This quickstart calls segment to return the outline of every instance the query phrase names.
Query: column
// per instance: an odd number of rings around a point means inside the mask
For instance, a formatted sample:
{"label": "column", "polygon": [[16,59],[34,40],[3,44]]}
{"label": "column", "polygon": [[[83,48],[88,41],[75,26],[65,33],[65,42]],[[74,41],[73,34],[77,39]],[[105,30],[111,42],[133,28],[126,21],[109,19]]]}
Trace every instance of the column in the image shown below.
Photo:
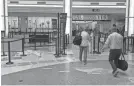
{"label": "column", "polygon": [[63,8],[64,6],[63,10],[66,14],[67,12],[67,16],[66,29],[66,34],[70,34],[68,35],[72,36],[72,0],[64,0],[64,4]]}
{"label": "column", "polygon": [[4,8],[3,1],[4,0],[0,0],[0,27],[1,31],[4,31],[4,16],[3,18],[4,14],[4,11],[3,6]]}
{"label": "column", "polygon": [[126,24],[126,25],[128,29],[128,36],[131,36],[131,34],[134,34],[134,0],[127,0],[127,7],[125,8],[129,8],[125,10],[129,13],[125,16],[127,16],[126,20],[128,17],[128,20]]}
{"label": "column", "polygon": [[[125,31],[128,31],[129,21],[129,17],[128,19],[129,15],[128,17],[129,13],[129,3],[128,5],[129,1],[130,0],[126,0],[126,12],[125,25]],[[127,34],[128,36],[128,33]]]}
{"label": "column", "polygon": [[5,35],[8,36],[8,13],[7,0],[0,0],[0,23],[1,25],[0,26],[1,30],[5,31]]}
{"label": "column", "polygon": [[[128,36],[132,36],[130,35],[134,34],[134,0],[127,0],[126,11],[127,12],[129,13],[125,16],[127,16],[126,20],[127,19],[126,25],[127,25]],[[133,43],[132,49],[132,53],[134,53],[134,45]],[[134,43],[134,39],[133,37],[133,41]]]}
{"label": "column", "polygon": [[[63,12],[66,13],[67,13],[67,17],[66,26],[66,34],[69,34],[69,43],[73,43],[72,42],[72,0],[64,0],[64,1],[63,5],[64,4],[63,8]],[[67,47],[71,49],[72,48],[72,44],[69,44],[69,47]]]}
{"label": "column", "polygon": [[4,12],[4,17],[3,15],[4,19],[4,23],[5,35],[8,36],[8,30],[9,32],[8,27],[8,1],[7,0],[3,0],[3,4]]}

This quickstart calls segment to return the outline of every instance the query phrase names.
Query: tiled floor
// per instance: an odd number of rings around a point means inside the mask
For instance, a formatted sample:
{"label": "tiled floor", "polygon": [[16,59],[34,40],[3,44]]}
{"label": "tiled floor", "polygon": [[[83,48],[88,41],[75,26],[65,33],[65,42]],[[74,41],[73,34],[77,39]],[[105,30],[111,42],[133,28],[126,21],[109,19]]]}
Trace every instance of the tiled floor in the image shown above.
{"label": "tiled floor", "polygon": [[31,51],[28,52],[26,57],[21,57],[23,58],[15,60],[17,59],[11,60],[15,63],[12,65],[6,65],[7,60],[2,61],[1,67],[2,65],[2,72],[1,70],[2,76],[2,85],[132,85],[130,84],[134,85],[134,54],[130,53],[129,54],[125,56],[129,64],[129,67],[127,71],[125,72],[120,71],[119,76],[120,77],[114,78],[111,73],[112,70],[110,65],[108,61],[108,52],[104,52],[101,54],[89,54],[88,57],[88,63],[87,65],[83,65],[83,64],[79,62],[78,57],[79,54],[78,49],[79,51],[78,47],[74,46],[73,45],[74,48],[70,50],[67,50],[67,54],[69,54],[65,57],[57,58],[54,57],[53,52],[50,53],[41,51],[41,53],[38,51],[37,53],[35,50],[33,55]]}
{"label": "tiled floor", "polygon": [[100,60],[102,61],[96,60],[89,60],[87,65],[84,65],[79,62],[71,62],[59,64],[52,65],[39,67],[34,68],[18,72],[4,75],[2,77],[2,85],[127,85],[134,84],[133,79],[134,81],[134,68],[133,70],[134,65],[129,66],[129,70],[125,72],[120,71],[120,72],[117,78],[114,78],[111,73],[112,71],[109,62],[105,60]]}

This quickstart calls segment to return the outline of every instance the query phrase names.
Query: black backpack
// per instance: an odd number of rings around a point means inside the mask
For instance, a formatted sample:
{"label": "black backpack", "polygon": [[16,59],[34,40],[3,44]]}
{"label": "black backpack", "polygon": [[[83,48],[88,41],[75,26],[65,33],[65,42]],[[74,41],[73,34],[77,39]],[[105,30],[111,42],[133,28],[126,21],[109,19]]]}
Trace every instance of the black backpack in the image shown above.
{"label": "black backpack", "polygon": [[74,46],[75,45],[79,45],[79,47],[82,41],[82,38],[81,33],[79,36],[75,36],[74,40],[73,41]]}

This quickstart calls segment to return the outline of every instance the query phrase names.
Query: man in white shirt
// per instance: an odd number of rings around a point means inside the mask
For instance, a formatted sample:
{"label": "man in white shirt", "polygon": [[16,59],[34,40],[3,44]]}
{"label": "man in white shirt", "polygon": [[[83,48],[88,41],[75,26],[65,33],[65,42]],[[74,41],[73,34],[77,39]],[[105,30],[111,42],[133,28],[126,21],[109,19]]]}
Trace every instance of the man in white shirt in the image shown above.
{"label": "man in white shirt", "polygon": [[114,28],[113,27],[112,32],[108,37],[106,41],[104,47],[103,45],[102,52],[103,52],[105,48],[110,47],[109,61],[113,69],[113,73],[112,71],[114,77],[116,77],[118,73],[117,66],[118,68],[118,60],[122,52],[123,46],[123,36],[118,33],[117,34],[117,30],[118,29]]}
{"label": "man in white shirt", "polygon": [[82,41],[80,47],[79,59],[82,63],[82,54],[84,51],[84,65],[88,64],[87,63],[87,53],[89,45],[90,40],[91,40],[89,35],[87,31],[86,30],[85,28],[81,33],[82,39]]}

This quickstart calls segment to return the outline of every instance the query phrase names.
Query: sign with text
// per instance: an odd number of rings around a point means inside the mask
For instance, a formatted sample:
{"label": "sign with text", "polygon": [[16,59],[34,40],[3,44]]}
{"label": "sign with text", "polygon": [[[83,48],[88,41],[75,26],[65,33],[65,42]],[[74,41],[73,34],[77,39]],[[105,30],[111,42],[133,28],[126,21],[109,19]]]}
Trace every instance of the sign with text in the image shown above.
{"label": "sign with text", "polygon": [[52,28],[55,29],[57,28],[57,19],[52,19]]}
{"label": "sign with text", "polygon": [[134,34],[131,34],[132,37],[134,37]]}
{"label": "sign with text", "polygon": [[109,20],[108,15],[73,15],[72,20],[76,20],[74,21],[79,20],[108,20],[108,18]]}
{"label": "sign with text", "polygon": [[58,32],[59,36],[58,37],[58,44],[59,42],[58,46],[59,45],[58,49],[60,49],[58,51],[63,53],[64,55],[65,53],[65,35],[66,23],[67,17],[67,13],[61,13],[57,14],[60,15],[58,17],[59,21],[59,25]]}
{"label": "sign with text", "polygon": [[67,14],[68,13],[60,13],[60,21],[61,23],[65,23],[66,22]]}

